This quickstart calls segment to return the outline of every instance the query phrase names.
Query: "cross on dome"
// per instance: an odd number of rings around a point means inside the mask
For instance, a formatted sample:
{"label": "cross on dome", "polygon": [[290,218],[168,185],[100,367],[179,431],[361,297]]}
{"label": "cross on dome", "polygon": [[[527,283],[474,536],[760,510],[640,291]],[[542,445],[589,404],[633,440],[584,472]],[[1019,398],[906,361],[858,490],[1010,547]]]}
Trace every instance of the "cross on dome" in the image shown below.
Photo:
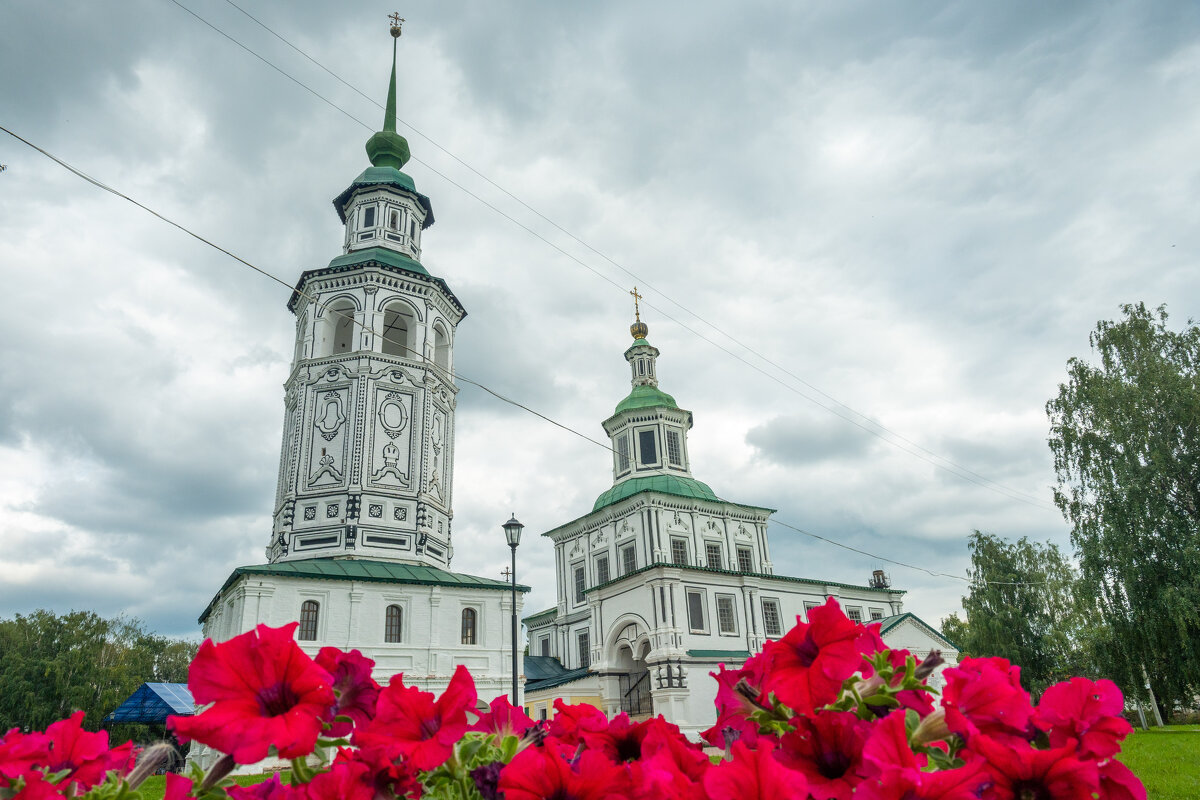
{"label": "cross on dome", "polygon": [[636,286],[628,293],[634,298],[635,304],[635,322],[630,328],[631,334],[635,340],[644,340],[648,333],[648,326],[640,320],[640,311],[639,302],[643,297],[638,291]]}

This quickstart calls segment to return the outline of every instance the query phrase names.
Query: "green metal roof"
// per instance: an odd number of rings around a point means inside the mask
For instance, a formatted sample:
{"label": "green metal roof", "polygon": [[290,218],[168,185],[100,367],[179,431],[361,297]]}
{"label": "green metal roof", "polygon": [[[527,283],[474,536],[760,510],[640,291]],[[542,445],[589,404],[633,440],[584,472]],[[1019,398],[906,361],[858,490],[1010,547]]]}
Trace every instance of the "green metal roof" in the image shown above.
{"label": "green metal roof", "polygon": [[354,192],[360,189],[379,187],[393,187],[409,192],[414,195],[427,214],[422,226],[422,231],[435,223],[429,198],[416,190],[414,180],[405,173],[394,167],[388,166],[371,166],[354,179],[350,186],[333,199],[333,203],[341,221],[346,222],[344,211],[346,203]]}
{"label": "green metal roof", "polygon": [[678,496],[720,502],[709,486],[691,477],[670,475],[655,475],[651,476],[632,478],[615,485],[601,494],[596,500],[592,511],[594,512],[641,492],[652,491]]}
{"label": "green metal roof", "polygon": [[645,385],[640,385],[633,388],[630,394],[617,405],[613,415],[626,411],[641,408],[658,407],[678,408],[675,399],[670,395],[653,386]]}
{"label": "green metal roof", "polygon": [[392,249],[383,247],[371,247],[353,251],[335,258],[329,263],[329,268],[338,268],[373,261],[424,276],[431,275],[419,262]]}
{"label": "green metal roof", "polygon": [[[263,575],[303,579],[346,580],[417,585],[440,585],[468,588],[506,591],[511,590],[512,584],[504,581],[451,572],[430,566],[349,558],[314,558],[261,565],[244,566],[236,568],[198,619],[201,624],[209,616],[219,596],[240,577],[246,575]],[[516,589],[522,592],[531,591],[529,586],[517,584]]]}
{"label": "green metal roof", "polygon": [[742,661],[748,659],[750,655],[749,651],[743,650],[721,650],[691,649],[686,652],[688,656],[696,658],[728,659],[732,661]]}
{"label": "green metal roof", "polygon": [[655,562],[601,584],[585,589],[584,594],[590,593],[619,582],[651,569],[666,567],[686,571],[741,576],[788,582],[801,583],[818,586],[828,586],[873,592],[905,594],[906,590],[887,588],[877,588],[866,586],[772,574],[746,572],[688,565],[682,565],[664,562]]}
{"label": "green metal roof", "polygon": [[552,616],[557,613],[557,607],[553,607],[522,618],[522,621],[527,624],[531,621],[539,620],[545,617]]}

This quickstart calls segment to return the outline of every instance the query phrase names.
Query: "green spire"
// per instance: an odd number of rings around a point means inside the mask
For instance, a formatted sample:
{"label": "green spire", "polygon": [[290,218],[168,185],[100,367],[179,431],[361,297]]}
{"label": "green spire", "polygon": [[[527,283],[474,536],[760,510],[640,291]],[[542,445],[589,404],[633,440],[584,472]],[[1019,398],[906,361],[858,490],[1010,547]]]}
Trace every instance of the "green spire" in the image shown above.
{"label": "green spire", "polygon": [[401,32],[400,25],[401,19],[394,19],[391,31],[393,38],[393,60],[383,130],[374,134],[366,144],[366,151],[373,166],[401,169],[410,157],[409,146],[405,138],[396,132],[396,61],[397,41]]}

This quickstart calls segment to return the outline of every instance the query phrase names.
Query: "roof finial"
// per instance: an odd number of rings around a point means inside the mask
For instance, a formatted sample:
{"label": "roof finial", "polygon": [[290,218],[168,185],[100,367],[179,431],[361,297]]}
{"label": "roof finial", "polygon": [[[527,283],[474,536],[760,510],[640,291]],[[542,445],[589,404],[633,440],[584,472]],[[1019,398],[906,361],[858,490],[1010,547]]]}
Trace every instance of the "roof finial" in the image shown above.
{"label": "roof finial", "polygon": [[636,285],[630,294],[634,299],[635,303],[635,315],[636,321],[630,328],[631,334],[635,340],[644,340],[648,332],[648,326],[640,320],[640,312],[639,301],[644,297],[638,291]]}
{"label": "roof finial", "polygon": [[377,167],[392,167],[399,170],[410,158],[409,146],[405,138],[396,132],[396,68],[397,42],[401,34],[401,25],[405,20],[396,12],[388,16],[391,21],[390,32],[393,39],[393,59],[383,130],[373,135],[366,145],[367,153],[373,165]]}

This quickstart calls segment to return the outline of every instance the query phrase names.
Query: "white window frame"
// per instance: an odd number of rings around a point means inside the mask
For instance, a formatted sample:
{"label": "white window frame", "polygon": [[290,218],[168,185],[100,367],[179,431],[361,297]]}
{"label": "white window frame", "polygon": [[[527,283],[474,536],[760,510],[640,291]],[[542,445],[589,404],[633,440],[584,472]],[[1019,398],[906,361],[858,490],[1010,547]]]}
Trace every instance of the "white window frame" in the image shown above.
{"label": "white window frame", "polygon": [[[689,632],[695,634],[708,634],[709,630],[708,619],[707,592],[704,588],[685,587],[685,612],[687,616],[687,620]],[[697,627],[693,626],[691,601],[691,595],[697,595],[700,597],[701,623],[701,627]]]}
{"label": "white window frame", "polygon": [[862,623],[863,619],[862,607],[858,606],[846,606],[846,615],[852,622]]}
{"label": "white window frame", "polygon": [[882,620],[886,615],[883,609],[877,608],[868,608],[870,621],[873,622]]}
{"label": "white window frame", "polygon": [[585,600],[584,593],[587,587],[586,565],[581,561],[575,562],[571,565],[572,585],[572,592],[573,604],[578,605],[582,604]]}
{"label": "white window frame", "polygon": [[[690,554],[687,537],[679,536],[670,536],[670,552],[671,564],[676,565],[685,566],[690,565]],[[683,558],[682,562],[675,560],[675,547],[677,543],[683,546]]]}
{"label": "white window frame", "polygon": [[[783,633],[783,621],[781,608],[781,604],[778,598],[767,598],[763,597],[761,601],[763,620],[764,633],[767,637],[778,638],[782,637]],[[773,607],[775,616],[776,627],[774,632],[769,630],[769,626],[767,610],[768,606]]]}
{"label": "white window frame", "polygon": [[[576,631],[576,641],[579,659],[578,661],[580,668],[586,668],[590,667],[591,655],[590,629],[581,629]],[[584,642],[586,638],[586,647]]]}
{"label": "white window frame", "polygon": [[[704,540],[705,567],[716,569],[725,569],[724,564],[724,548],[722,542],[711,540]],[[717,547],[719,563],[716,567],[711,563],[710,554],[710,548]]]}
{"label": "white window frame", "polygon": [[804,618],[805,622],[810,622],[810,612],[821,605],[821,603],[810,601],[804,601]]}
{"label": "white window frame", "polygon": [[[680,432],[675,428],[667,427],[664,432],[664,436],[667,453],[667,464],[673,467],[684,468],[682,437]],[[672,453],[672,443],[674,443],[674,453]]]}
{"label": "white window frame", "polygon": [[[618,554],[620,560],[621,572],[621,577],[631,574],[638,569],[637,560],[636,543],[630,542],[619,547]],[[628,569],[626,563],[626,553],[631,551],[633,552],[633,569]]]}
{"label": "white window frame", "polygon": [[[662,451],[658,426],[648,426],[634,429],[634,462],[637,469],[647,469],[658,468],[662,466]],[[656,459],[652,462],[644,462],[641,442],[643,433],[648,433],[653,437]]]}
{"label": "white window frame", "polygon": [[[714,595],[716,608],[717,626],[718,635],[725,636],[738,636],[737,600],[735,595],[730,594],[716,593]],[[730,614],[731,629],[725,630],[721,618],[721,605],[722,601],[727,601]]]}
{"label": "white window frame", "polygon": [[[612,576],[611,561],[607,552],[594,556],[593,568],[596,578],[595,583],[598,585],[612,581]],[[606,574],[603,577],[600,573],[600,564],[604,562]]]}
{"label": "white window frame", "polygon": [[[749,546],[740,545],[735,547],[735,550],[738,572],[755,573],[754,558],[754,548]],[[742,569],[741,558],[743,553],[748,555],[749,569]]]}

